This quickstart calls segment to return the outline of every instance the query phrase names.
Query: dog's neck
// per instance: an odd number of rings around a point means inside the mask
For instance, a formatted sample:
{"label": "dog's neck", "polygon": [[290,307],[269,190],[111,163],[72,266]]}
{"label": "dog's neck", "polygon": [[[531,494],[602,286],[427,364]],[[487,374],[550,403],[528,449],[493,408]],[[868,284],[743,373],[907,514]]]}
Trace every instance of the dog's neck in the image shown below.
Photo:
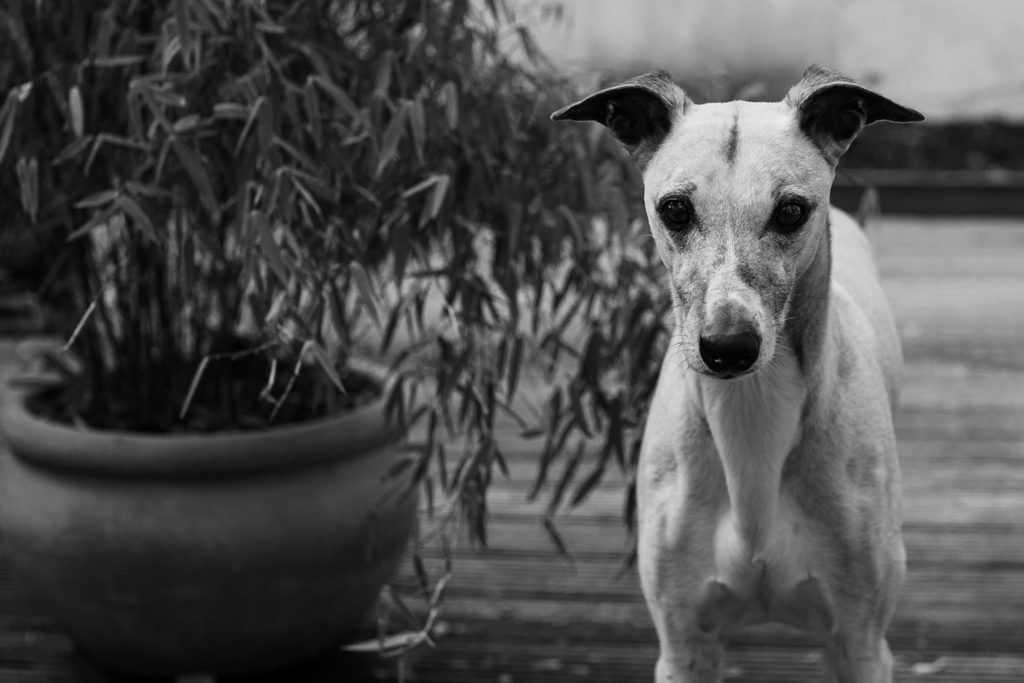
{"label": "dog's neck", "polygon": [[700,403],[725,474],[731,520],[752,561],[764,545],[774,521],[781,485],[782,470],[789,452],[799,442],[801,431],[801,415],[808,388],[793,351],[780,346],[772,362],[754,375],[730,381],[725,381],[703,376],[698,377]]}
{"label": "dog's neck", "polygon": [[829,318],[829,306],[831,286],[832,244],[831,227],[827,218],[815,244],[811,246],[811,257],[802,273],[798,274],[789,302],[785,325],[781,336],[793,350],[798,360],[803,375],[810,381],[819,376],[826,359]]}
{"label": "dog's neck", "polygon": [[831,252],[830,235],[826,226],[806,268],[797,278],[783,330],[772,362],[754,375],[727,381],[694,374],[699,386],[698,396],[724,471],[729,498],[729,518],[749,560],[754,561],[768,541],[778,508],[783,468],[790,453],[802,437],[802,420],[809,390],[827,362]]}

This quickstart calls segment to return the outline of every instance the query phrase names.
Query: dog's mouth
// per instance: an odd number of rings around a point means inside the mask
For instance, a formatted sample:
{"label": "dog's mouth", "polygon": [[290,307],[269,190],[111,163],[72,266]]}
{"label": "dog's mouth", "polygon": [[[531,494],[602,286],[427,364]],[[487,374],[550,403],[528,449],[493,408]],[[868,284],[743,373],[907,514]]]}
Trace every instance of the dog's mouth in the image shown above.
{"label": "dog's mouth", "polygon": [[721,380],[731,380],[740,378],[754,374],[757,369],[753,366],[745,370],[725,370],[715,371],[705,366],[694,368],[698,372],[706,376]]}

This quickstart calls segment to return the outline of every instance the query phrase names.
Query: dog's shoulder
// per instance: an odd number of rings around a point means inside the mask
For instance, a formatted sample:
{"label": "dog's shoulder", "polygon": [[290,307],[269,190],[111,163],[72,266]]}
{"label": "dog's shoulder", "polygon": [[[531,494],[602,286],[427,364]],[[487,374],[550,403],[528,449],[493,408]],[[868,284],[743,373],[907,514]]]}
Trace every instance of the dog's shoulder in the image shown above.
{"label": "dog's shoulder", "polygon": [[843,335],[856,353],[870,354],[876,359],[885,378],[886,388],[891,398],[895,398],[896,385],[902,362],[899,338],[893,314],[883,288],[872,245],[863,229],[846,213],[834,208],[830,212],[832,248],[832,295],[834,311],[844,331]]}

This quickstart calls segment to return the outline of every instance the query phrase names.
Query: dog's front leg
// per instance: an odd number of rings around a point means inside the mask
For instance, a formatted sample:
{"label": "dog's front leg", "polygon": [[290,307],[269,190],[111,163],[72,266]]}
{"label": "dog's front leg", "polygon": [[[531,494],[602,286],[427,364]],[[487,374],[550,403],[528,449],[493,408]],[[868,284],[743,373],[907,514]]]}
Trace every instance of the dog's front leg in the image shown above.
{"label": "dog's front leg", "polygon": [[877,628],[861,627],[853,631],[841,632],[825,645],[826,665],[829,675],[828,680],[837,683],[888,683],[892,681],[893,673],[892,669],[893,663],[891,652],[883,635]]}
{"label": "dog's front leg", "polygon": [[718,498],[726,493],[720,471],[713,467],[702,467],[700,458],[692,461],[680,457],[676,448],[652,435],[649,427],[638,473],[638,567],[643,591],[659,638],[660,652],[655,678],[658,683],[715,683],[720,680],[721,630],[734,607],[732,593],[715,579],[714,533],[718,522]]}
{"label": "dog's front leg", "polygon": [[655,673],[656,683],[717,683],[720,679],[720,667],[722,654],[720,614],[729,602],[728,590],[708,577],[709,571],[700,548],[699,533],[690,519],[683,521],[681,512],[659,508],[658,501],[648,500],[640,522],[638,542],[638,564],[643,591],[659,638],[660,651]]}
{"label": "dog's front leg", "polygon": [[890,683],[893,679],[893,659],[885,635],[903,582],[905,557],[901,541],[897,539],[889,549],[888,566],[884,581],[855,592],[836,591],[840,618],[837,631],[825,640],[826,664],[830,681],[837,683]]}

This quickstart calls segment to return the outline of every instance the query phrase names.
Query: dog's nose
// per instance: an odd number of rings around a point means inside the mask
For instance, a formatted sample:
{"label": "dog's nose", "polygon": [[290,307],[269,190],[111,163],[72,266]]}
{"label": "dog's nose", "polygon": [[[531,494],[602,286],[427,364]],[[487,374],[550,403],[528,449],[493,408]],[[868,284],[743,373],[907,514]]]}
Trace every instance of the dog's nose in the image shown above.
{"label": "dog's nose", "polygon": [[739,373],[748,370],[756,361],[759,354],[761,339],[756,333],[749,331],[744,331],[727,335],[701,336],[699,342],[699,350],[701,358],[711,371],[717,373]]}

